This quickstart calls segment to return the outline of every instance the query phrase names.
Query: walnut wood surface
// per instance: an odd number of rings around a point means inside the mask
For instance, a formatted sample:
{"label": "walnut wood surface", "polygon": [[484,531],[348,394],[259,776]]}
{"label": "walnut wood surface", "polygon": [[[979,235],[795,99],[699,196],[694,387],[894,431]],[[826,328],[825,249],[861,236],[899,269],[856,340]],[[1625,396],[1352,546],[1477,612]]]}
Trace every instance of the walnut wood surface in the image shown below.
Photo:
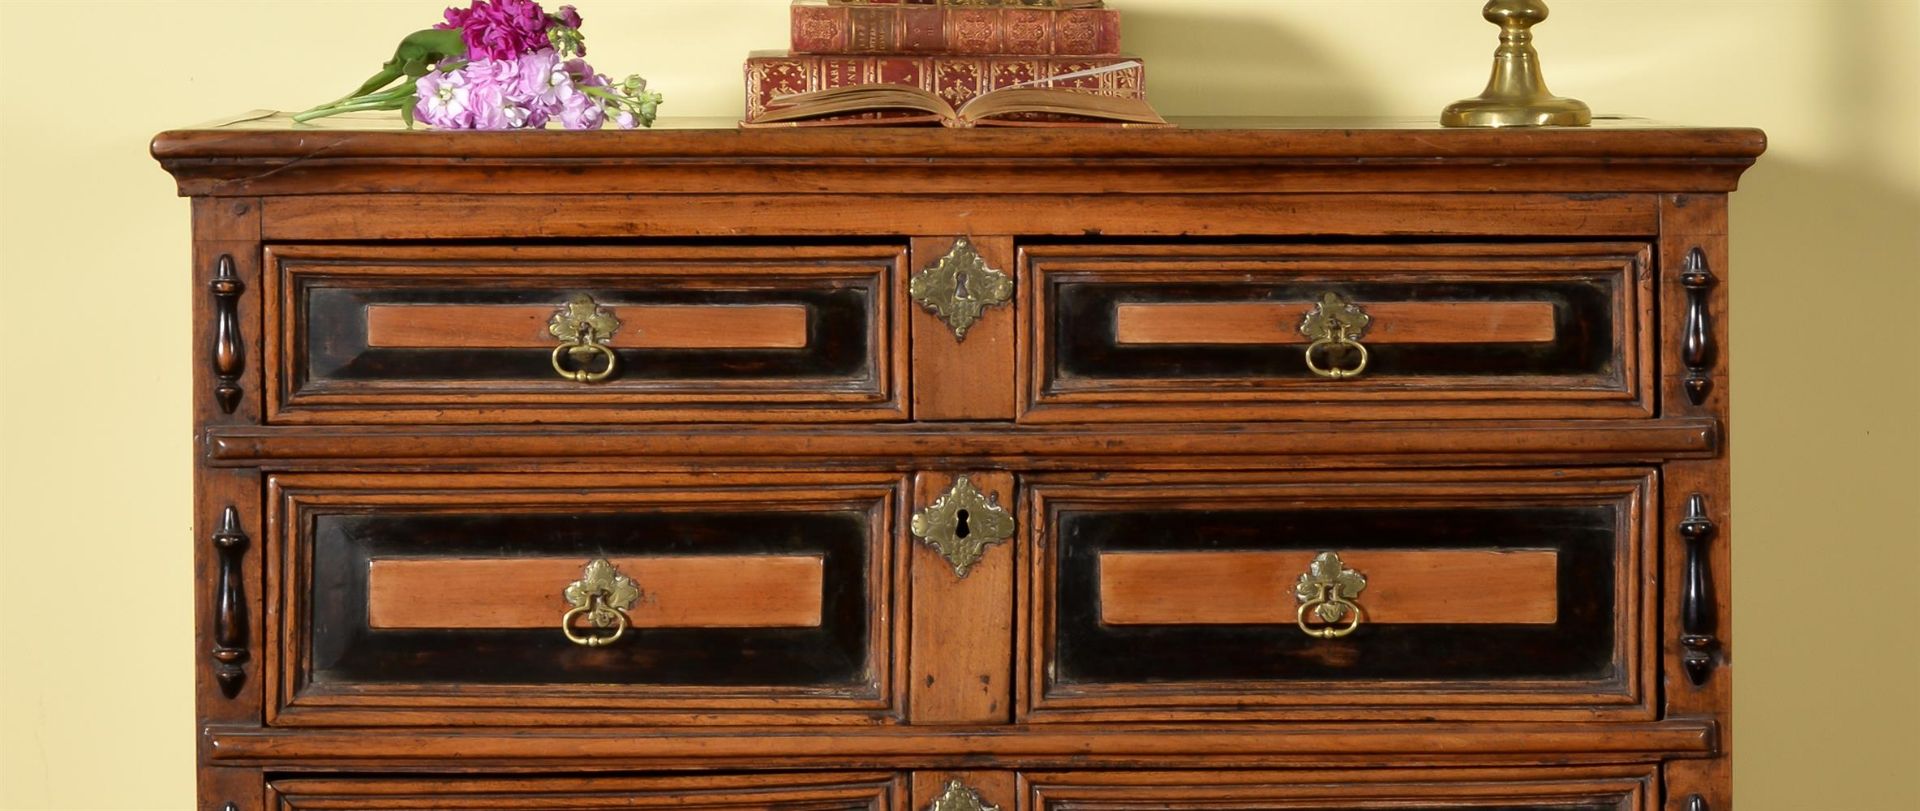
{"label": "walnut wood surface", "polygon": [[[1731,809],[1732,515],[1727,476],[1731,287],[1727,195],[1766,145],[1761,132],[1604,120],[1586,129],[1456,130],[1409,122],[1196,121],[1157,131],[849,130],[447,133],[334,121],[302,128],[265,113],[157,136],[151,150],[192,201],[195,674],[203,810],[669,807],[923,809],[950,778],[971,782],[1005,811],[1250,807],[1689,811],[1688,798]],[[703,556],[703,572],[645,571],[630,647],[587,653],[559,647],[557,595],[591,554],[636,570]],[[910,516],[963,474],[997,495],[1019,527],[963,579],[907,530]],[[964,342],[907,295],[908,280],[964,236],[1018,285],[1015,300],[988,310]],[[1372,626],[1327,646],[1258,636],[1291,627],[1291,580],[1323,549],[1368,574]],[[545,318],[577,291],[613,301],[627,373],[598,387],[547,378]],[[1372,313],[1373,375],[1327,384],[1289,365],[1304,348],[1297,321],[1323,287],[1350,296]],[[1703,561],[1715,608],[1706,683],[1684,675],[1681,519],[1697,493],[1717,529]],[[1716,351],[1704,369],[1686,369],[1684,262],[1696,251],[1716,273],[1702,312]],[[249,543],[232,580],[246,625],[216,628],[217,530],[229,506]],[[220,257],[234,272],[226,353],[214,364]],[[215,647],[247,651],[234,696],[221,691]],[[1593,654],[1562,678],[1527,671],[1571,650]],[[1530,647],[1498,640],[1566,626],[1579,632]],[[377,653],[369,671],[338,667],[341,650]],[[334,589],[374,573],[372,598]],[[1137,632],[1138,644],[1101,648],[1100,636]],[[379,619],[353,625],[342,604]]]}
{"label": "walnut wood surface", "polygon": [[[1298,344],[1310,341],[1299,329],[1302,319],[1318,302],[1165,304],[1123,303],[1116,308],[1115,341],[1120,344]],[[1405,303],[1368,303],[1365,308],[1373,320],[1365,337],[1366,343],[1533,343],[1553,341],[1555,334],[1552,305],[1543,303],[1465,302]]]}
{"label": "walnut wood surface", "polygon": [[[1015,558],[1015,543],[1010,539],[991,546],[964,577],[957,575],[952,564],[928,545],[915,538],[907,555],[911,571],[910,586],[913,603],[910,618],[909,721],[916,724],[969,723],[1006,723],[1011,717]],[[971,484],[1011,513],[1014,508],[1014,476],[1004,472],[968,473]],[[957,474],[923,473],[915,478],[913,510],[922,510],[949,491]]]}
{"label": "walnut wood surface", "polygon": [[[795,348],[807,346],[808,313],[804,307],[793,305],[727,305],[693,306],[653,305],[606,308],[622,320],[624,327],[602,343],[619,348],[686,349]],[[556,306],[374,306],[366,308],[368,345],[377,348],[551,348],[559,342],[547,331]]]}
{"label": "walnut wood surface", "polygon": [[[584,561],[577,558],[449,559],[375,559],[369,563],[368,620],[372,629],[433,628],[551,628],[571,606],[561,597],[566,585],[580,578]],[[763,556],[629,557],[610,561],[641,588],[641,598],[625,612],[634,628],[814,627],[822,620],[823,560],[818,556]]]}
{"label": "walnut wood surface", "polygon": [[[1552,624],[1558,618],[1557,556],[1553,551],[1441,550],[1343,552],[1344,565],[1367,576],[1367,589],[1354,601],[1363,608],[1367,624]],[[1099,556],[1101,621],[1110,625],[1288,625],[1297,619],[1293,587],[1314,558],[1314,553],[1225,552],[1187,552],[1103,553]]]}

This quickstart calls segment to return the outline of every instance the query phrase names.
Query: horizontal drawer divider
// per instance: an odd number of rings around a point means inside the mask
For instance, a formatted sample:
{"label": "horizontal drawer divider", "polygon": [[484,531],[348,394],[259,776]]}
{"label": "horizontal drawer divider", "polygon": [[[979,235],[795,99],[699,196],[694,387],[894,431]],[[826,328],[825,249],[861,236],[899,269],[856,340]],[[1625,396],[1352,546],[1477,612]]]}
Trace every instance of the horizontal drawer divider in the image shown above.
{"label": "horizontal drawer divider", "polygon": [[437,762],[457,761],[462,765],[589,768],[599,770],[647,768],[912,768],[952,764],[1033,768],[1152,763],[1165,767],[1167,757],[1191,757],[1210,765],[1420,764],[1488,760],[1507,762],[1644,762],[1711,755],[1716,749],[1716,725],[1705,718],[1641,723],[1574,723],[1254,724],[1225,727],[1057,724],[989,727],[875,727],[818,729],[770,728],[705,729],[621,728],[426,730],[299,730],[211,727],[205,733],[208,761],[225,766],[280,764],[320,767],[427,768]]}
{"label": "horizontal drawer divider", "polygon": [[1575,457],[1583,464],[1703,457],[1715,451],[1720,426],[1708,417],[1622,421],[1489,421],[1143,425],[1133,424],[1028,427],[997,423],[901,424],[856,427],[799,425],[608,427],[561,425],[463,428],[254,426],[211,428],[206,434],[208,460],[216,466],[249,466],[264,462],[347,460],[464,460],[737,458],[742,460],[832,458],[871,461],[935,457],[1038,462],[1147,457],[1207,458],[1276,456],[1411,457],[1469,461],[1482,456],[1505,463]]}

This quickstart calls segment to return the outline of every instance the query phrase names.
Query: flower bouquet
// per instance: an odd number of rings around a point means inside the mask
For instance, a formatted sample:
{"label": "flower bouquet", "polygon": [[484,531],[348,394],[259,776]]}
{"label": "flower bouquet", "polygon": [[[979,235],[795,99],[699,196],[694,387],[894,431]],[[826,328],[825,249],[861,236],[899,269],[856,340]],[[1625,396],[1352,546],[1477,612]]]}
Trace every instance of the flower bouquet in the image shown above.
{"label": "flower bouquet", "polygon": [[305,122],[342,113],[372,110],[397,110],[410,128],[417,121],[442,129],[498,130],[543,127],[555,119],[568,129],[595,129],[610,121],[620,129],[653,125],[661,99],[638,74],[615,83],[586,63],[580,15],[570,4],[549,15],[535,0],[473,0],[467,8],[447,8],[444,22],[406,37],[384,67],[346,97],[293,115],[294,122]]}

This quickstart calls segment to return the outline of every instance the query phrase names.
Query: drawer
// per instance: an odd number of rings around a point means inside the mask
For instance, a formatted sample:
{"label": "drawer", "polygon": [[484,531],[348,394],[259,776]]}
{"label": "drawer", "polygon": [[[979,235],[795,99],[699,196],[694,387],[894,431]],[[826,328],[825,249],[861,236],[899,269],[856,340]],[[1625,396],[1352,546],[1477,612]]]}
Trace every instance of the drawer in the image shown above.
{"label": "drawer", "polygon": [[1032,422],[1075,421],[1540,417],[1646,417],[1652,415],[1652,296],[1648,246],[1637,242],[1506,245],[1194,246],[1028,246],[1021,252],[1027,291],[1025,355],[1021,363],[1022,420]]}
{"label": "drawer", "polygon": [[510,247],[363,245],[279,245],[268,248],[267,419],[285,423],[785,421],[877,421],[904,419],[905,344],[890,294],[906,256],[904,246],[643,248],[594,246]]}
{"label": "drawer", "polygon": [[1167,811],[1216,811],[1220,809],[1288,809],[1292,811],[1365,811],[1376,808],[1397,811],[1655,811],[1659,808],[1658,779],[1649,766],[1517,769],[1392,769],[1363,771],[1060,773],[1029,773],[1022,776],[1024,809],[1035,811],[1133,811],[1147,807]]}
{"label": "drawer", "polygon": [[1030,481],[1026,526],[1032,528],[1031,582],[1036,584],[1027,641],[1032,666],[1020,704],[1029,721],[1284,720],[1651,720],[1656,654],[1652,470],[1624,469],[1481,472],[1042,476]]}
{"label": "drawer", "polygon": [[268,583],[268,721],[277,725],[593,725],[676,723],[875,723],[897,717],[891,547],[902,480],[893,474],[599,475],[277,475],[269,478]]}
{"label": "drawer", "polygon": [[893,774],[826,774],[800,775],[668,777],[481,777],[467,776],[383,778],[287,777],[268,781],[269,808],[284,811],[465,811],[482,808],[497,811],[549,811],[556,809],[702,808],[716,811],[762,809],[805,809],[809,811],[895,811],[904,793],[903,781]]}

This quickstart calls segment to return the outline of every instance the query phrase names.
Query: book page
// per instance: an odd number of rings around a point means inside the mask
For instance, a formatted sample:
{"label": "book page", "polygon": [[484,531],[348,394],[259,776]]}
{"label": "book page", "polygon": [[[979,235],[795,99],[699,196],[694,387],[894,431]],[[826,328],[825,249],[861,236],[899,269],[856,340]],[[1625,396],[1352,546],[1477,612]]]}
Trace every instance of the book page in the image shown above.
{"label": "book page", "polygon": [[1072,90],[1045,88],[1009,88],[981,95],[959,109],[958,117],[967,122],[977,122],[994,117],[1023,113],[1050,113],[1137,124],[1166,125],[1166,121],[1143,99],[1100,96]]}
{"label": "book page", "polygon": [[753,123],[770,123],[856,112],[873,112],[891,109],[925,112],[938,117],[945,122],[959,118],[955,110],[942,99],[920,88],[879,84],[868,84],[837,88],[775,98],[769,102],[766,113],[755,119]]}

